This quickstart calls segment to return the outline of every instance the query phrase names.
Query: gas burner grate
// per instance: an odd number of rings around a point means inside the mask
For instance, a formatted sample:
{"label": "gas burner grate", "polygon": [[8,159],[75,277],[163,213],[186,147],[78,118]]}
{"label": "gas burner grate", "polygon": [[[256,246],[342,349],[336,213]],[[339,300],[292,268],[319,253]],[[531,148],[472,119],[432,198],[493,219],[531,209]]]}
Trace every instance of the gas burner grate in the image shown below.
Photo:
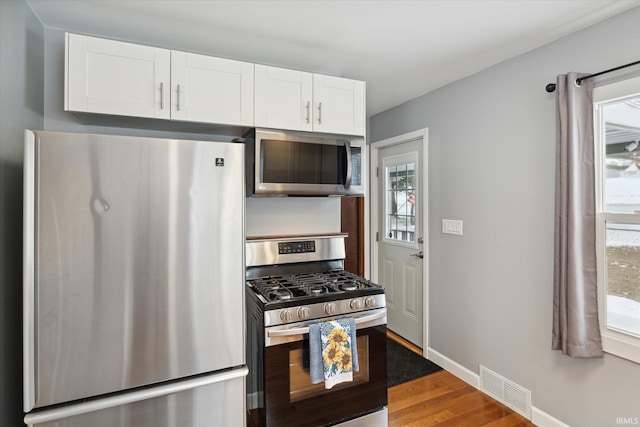
{"label": "gas burner grate", "polygon": [[330,271],[318,273],[301,273],[289,275],[262,277],[248,281],[260,294],[270,301],[282,301],[300,298],[309,298],[328,294],[343,293],[359,290],[365,290],[371,288],[379,288],[369,281],[357,275],[344,271]]}

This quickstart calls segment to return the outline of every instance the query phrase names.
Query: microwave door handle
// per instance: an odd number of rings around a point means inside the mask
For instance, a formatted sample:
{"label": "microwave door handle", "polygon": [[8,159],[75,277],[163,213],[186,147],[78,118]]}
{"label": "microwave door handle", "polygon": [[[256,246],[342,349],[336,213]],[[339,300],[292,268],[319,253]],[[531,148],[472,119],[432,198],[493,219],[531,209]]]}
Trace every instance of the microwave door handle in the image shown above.
{"label": "microwave door handle", "polygon": [[347,159],[347,166],[346,175],[344,183],[344,187],[345,189],[349,189],[351,184],[352,176],[352,152],[350,143],[347,139],[345,142],[345,146]]}
{"label": "microwave door handle", "polygon": [[[279,337],[301,335],[309,333],[309,327],[302,327],[300,328],[295,328],[280,330],[271,330],[267,333],[269,337]],[[386,311],[380,311],[374,314],[360,317],[354,319],[356,326],[360,324],[380,319],[386,316]]]}

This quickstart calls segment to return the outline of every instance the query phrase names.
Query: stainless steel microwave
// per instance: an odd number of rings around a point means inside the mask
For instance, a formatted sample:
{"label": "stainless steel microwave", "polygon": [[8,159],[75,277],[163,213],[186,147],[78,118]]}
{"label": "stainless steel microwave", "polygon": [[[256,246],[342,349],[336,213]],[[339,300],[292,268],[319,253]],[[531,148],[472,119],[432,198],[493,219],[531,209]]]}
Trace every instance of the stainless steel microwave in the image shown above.
{"label": "stainless steel microwave", "polygon": [[247,196],[262,195],[326,196],[336,195],[341,196],[364,195],[365,186],[364,182],[366,161],[366,150],[364,138],[339,135],[319,134],[304,132],[252,129],[245,136],[246,150]]}

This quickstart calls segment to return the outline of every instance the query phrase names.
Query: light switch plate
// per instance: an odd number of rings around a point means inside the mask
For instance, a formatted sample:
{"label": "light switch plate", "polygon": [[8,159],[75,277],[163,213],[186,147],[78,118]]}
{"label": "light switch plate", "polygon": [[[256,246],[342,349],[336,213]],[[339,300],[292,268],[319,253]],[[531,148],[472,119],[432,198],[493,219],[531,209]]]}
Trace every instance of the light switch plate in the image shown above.
{"label": "light switch plate", "polygon": [[442,219],[442,232],[446,234],[460,235],[461,237],[463,234],[463,220],[458,220]]}

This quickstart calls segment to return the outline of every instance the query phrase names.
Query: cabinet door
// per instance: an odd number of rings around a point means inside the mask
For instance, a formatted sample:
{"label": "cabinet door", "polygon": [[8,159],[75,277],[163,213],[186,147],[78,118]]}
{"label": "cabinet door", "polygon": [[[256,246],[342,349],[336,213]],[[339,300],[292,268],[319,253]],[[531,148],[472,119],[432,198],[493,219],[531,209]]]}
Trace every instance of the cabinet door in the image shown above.
{"label": "cabinet door", "polygon": [[313,74],[314,90],[314,131],[355,135],[364,135],[365,127],[365,82],[325,75]]}
{"label": "cabinet door", "polygon": [[66,34],[65,87],[65,110],[129,116],[160,118],[169,118],[170,50],[163,49],[72,34]]}
{"label": "cabinet door", "polygon": [[172,78],[171,101],[171,119],[200,122],[253,126],[254,74],[254,64],[220,58],[176,51],[171,51],[171,68]]}
{"label": "cabinet door", "polygon": [[311,131],[313,118],[312,97],[313,93],[312,74],[310,73],[255,64],[255,127],[262,127],[295,130]]}

